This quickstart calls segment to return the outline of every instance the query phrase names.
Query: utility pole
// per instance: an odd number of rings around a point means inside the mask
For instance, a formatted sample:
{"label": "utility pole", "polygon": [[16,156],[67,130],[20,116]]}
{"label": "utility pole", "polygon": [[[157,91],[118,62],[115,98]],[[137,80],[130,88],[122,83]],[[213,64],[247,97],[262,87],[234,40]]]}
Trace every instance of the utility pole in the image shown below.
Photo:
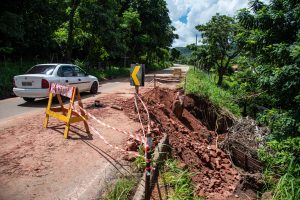
{"label": "utility pole", "polygon": [[198,43],[197,38],[197,33],[196,36],[196,43],[195,43],[197,47],[197,41]]}

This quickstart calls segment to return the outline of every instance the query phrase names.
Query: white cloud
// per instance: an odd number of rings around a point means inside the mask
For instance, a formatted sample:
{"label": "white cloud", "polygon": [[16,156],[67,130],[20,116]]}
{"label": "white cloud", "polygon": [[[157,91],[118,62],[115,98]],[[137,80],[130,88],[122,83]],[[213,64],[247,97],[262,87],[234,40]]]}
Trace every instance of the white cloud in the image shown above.
{"label": "white cloud", "polygon": [[[233,16],[239,9],[243,8],[248,7],[248,0],[166,0],[170,14],[170,16],[173,25],[176,29],[176,34],[179,34],[179,39],[175,40],[173,44],[174,47],[181,46],[185,46],[192,43],[195,43],[195,36],[200,33],[195,29],[196,25],[202,24],[208,22],[212,16],[213,16],[217,13],[229,15]],[[187,24],[183,23],[179,20],[183,15],[187,15]]]}

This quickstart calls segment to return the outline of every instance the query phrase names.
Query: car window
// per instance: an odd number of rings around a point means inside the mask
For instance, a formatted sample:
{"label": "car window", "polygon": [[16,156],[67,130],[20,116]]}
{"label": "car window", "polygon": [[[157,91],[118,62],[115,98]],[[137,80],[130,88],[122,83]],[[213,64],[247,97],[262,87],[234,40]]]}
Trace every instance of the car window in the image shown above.
{"label": "car window", "polygon": [[52,75],[53,72],[56,66],[57,65],[37,65],[35,66],[34,66],[28,70],[25,74],[43,74]]}
{"label": "car window", "polygon": [[81,69],[78,67],[74,66],[74,75],[78,77],[82,77],[85,76],[85,72]]}
{"label": "car window", "polygon": [[58,76],[65,77],[70,77],[74,76],[74,67],[72,66],[61,66],[59,70],[58,71]]}

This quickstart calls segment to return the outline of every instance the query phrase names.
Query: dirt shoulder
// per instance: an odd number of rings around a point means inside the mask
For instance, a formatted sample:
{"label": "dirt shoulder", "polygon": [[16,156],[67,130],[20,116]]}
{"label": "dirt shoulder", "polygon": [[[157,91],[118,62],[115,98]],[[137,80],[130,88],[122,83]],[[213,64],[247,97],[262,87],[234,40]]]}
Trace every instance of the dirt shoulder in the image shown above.
{"label": "dirt shoulder", "polygon": [[[2,124],[0,128],[0,199],[6,200],[13,199],[79,199],[91,185],[95,181],[104,179],[110,175],[105,172],[113,166],[120,170],[123,166],[117,163],[121,161],[121,156],[119,152],[105,144],[97,135],[89,135],[85,133],[83,123],[74,124],[71,128],[70,135],[70,139],[63,139],[64,124],[50,117],[49,128],[43,128],[43,121],[45,117],[42,111],[28,116],[19,117],[14,121],[10,121],[10,124]],[[128,118],[124,112],[110,108],[108,105],[112,104],[117,101],[126,99],[128,97],[115,94],[106,94],[100,98],[106,107],[98,109],[91,109],[90,112],[100,119],[114,127],[127,131],[135,131],[139,128],[139,124]],[[122,148],[126,142],[127,136],[102,126],[91,120],[91,125],[97,129],[111,144]],[[93,103],[92,99],[84,101],[85,107]],[[105,188],[105,185],[99,187]]]}

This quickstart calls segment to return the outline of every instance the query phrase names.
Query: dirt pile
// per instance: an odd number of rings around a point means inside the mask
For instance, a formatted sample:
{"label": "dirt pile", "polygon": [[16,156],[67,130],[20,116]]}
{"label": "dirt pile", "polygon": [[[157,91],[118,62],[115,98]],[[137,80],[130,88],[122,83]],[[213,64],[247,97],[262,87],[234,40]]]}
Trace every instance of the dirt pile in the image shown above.
{"label": "dirt pile", "polygon": [[[176,97],[177,91],[166,89],[157,88],[143,94],[143,98],[149,110],[151,119],[151,128],[156,142],[165,133],[169,135],[169,141],[173,148],[173,155],[181,161],[183,165],[186,165],[193,174],[192,179],[194,183],[197,187],[195,192],[200,196],[205,196],[211,199],[223,199],[231,195],[239,184],[240,176],[235,168],[234,169],[229,158],[223,151],[216,147],[216,133],[208,130],[195,115],[190,112],[185,105],[192,106],[191,103],[196,99],[186,96],[184,99],[184,107],[181,118],[177,118],[172,111],[172,105]],[[122,106],[132,119],[138,120],[137,115],[134,111],[134,103],[132,98],[122,103]],[[147,118],[145,112],[141,112],[143,120],[145,123]],[[142,107],[140,104],[140,108],[142,111]]]}

